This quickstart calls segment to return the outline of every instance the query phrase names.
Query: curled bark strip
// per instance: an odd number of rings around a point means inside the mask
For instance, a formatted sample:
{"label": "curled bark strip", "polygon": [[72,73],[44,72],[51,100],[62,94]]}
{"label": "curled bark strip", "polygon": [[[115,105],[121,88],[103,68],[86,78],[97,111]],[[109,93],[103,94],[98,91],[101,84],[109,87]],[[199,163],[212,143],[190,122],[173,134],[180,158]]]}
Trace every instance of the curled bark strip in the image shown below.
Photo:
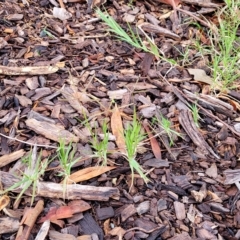
{"label": "curled bark strip", "polygon": [[219,156],[216,154],[214,152],[210,146],[207,143],[203,137],[200,133],[194,122],[190,111],[188,110],[181,110],[179,116],[179,121],[181,125],[184,129],[185,131],[197,147],[206,155],[210,154],[218,159],[219,159]]}

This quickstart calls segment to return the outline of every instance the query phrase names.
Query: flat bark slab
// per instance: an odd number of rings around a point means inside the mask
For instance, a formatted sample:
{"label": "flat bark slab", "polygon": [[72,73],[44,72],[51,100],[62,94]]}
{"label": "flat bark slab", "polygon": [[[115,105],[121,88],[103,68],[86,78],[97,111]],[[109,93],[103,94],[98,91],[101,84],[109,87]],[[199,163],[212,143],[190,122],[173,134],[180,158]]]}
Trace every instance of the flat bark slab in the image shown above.
{"label": "flat bark slab", "polygon": [[83,219],[82,218],[79,222],[80,227],[81,225],[81,233],[86,235],[90,235],[95,233],[96,234],[98,235],[99,240],[103,240],[104,238],[104,234],[102,230],[98,224],[91,215],[92,214],[88,213],[89,212],[85,213]]}
{"label": "flat bark slab", "polygon": [[38,121],[35,119],[30,119],[26,120],[26,125],[32,130],[37,133],[42,135],[47,138],[52,140],[58,142],[61,140],[65,140],[65,144],[67,144],[71,142],[78,142],[79,140],[79,138],[63,128],[63,126],[56,125],[45,121]]}
{"label": "flat bark slab", "polygon": [[[37,182],[36,196],[52,198],[61,198],[65,197],[65,199],[71,200],[82,199],[86,200],[103,201],[108,201],[110,198],[119,199],[120,194],[118,188],[110,187],[97,187],[93,186],[85,185],[72,184],[67,186],[66,194],[64,196],[64,185],[60,184],[48,182]],[[3,185],[4,189],[7,189],[15,183],[20,179],[13,175],[6,172],[0,171],[0,178]],[[30,196],[32,195],[32,188],[30,188],[24,193]],[[18,193],[23,189],[19,188],[13,191]]]}

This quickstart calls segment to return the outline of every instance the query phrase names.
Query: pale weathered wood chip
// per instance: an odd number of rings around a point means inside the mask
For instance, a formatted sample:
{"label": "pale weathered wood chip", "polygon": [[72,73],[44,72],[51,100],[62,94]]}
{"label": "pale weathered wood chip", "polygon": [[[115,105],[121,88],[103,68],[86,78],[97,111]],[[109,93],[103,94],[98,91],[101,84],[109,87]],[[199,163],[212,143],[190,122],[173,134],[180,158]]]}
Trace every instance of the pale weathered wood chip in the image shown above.
{"label": "pale weathered wood chip", "polygon": [[27,119],[26,122],[26,124],[29,128],[37,133],[42,135],[51,140],[59,142],[59,141],[64,140],[65,144],[67,144],[71,142],[78,142],[79,140],[79,138],[71,133],[69,131],[65,130],[63,126],[56,125],[48,122],[43,121],[41,122],[34,119]]}
{"label": "pale weathered wood chip", "polygon": [[176,201],[174,203],[174,207],[177,219],[180,220],[182,220],[186,218],[186,213],[184,204],[180,202]]}
{"label": "pale weathered wood chip", "polygon": [[9,75],[38,75],[49,74],[57,72],[59,68],[55,66],[36,66],[12,67],[4,66],[0,65],[0,74]]}
{"label": "pale weathered wood chip", "polygon": [[21,158],[25,153],[26,152],[22,149],[19,150],[6,155],[1,156],[0,159],[0,168],[5,166],[10,163],[16,160]]}

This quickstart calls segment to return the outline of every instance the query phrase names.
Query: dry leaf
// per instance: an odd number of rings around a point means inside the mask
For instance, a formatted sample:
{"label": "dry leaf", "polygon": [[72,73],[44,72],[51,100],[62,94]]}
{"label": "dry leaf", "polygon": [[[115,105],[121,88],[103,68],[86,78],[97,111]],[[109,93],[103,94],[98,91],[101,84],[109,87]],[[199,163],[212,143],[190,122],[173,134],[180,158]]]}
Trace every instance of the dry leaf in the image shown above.
{"label": "dry leaf", "polygon": [[80,170],[70,175],[69,179],[68,180],[68,184],[84,181],[91,179],[104,173],[111,170],[116,168],[117,167],[103,166],[97,166],[95,167],[91,167]]}
{"label": "dry leaf", "polygon": [[148,137],[149,137],[152,150],[156,159],[161,160],[162,160],[161,150],[157,140],[156,139],[151,132],[148,126],[148,121],[145,119],[143,123],[143,126],[148,135]]}
{"label": "dry leaf", "polygon": [[202,82],[207,84],[212,85],[213,81],[213,79],[209,76],[208,76],[204,70],[200,69],[187,69],[189,73],[190,74],[194,76],[194,80],[197,81]]}
{"label": "dry leaf", "polygon": [[110,225],[110,218],[108,218],[108,219],[104,221],[103,226],[105,235],[108,235],[111,230]]}
{"label": "dry leaf", "polygon": [[222,203],[222,199],[220,198],[214,193],[208,190],[207,193],[207,195],[211,197],[211,200],[215,202]]}
{"label": "dry leaf", "polygon": [[108,233],[113,236],[118,236],[120,240],[121,238],[122,240],[122,238],[126,232],[123,228],[119,227],[116,227],[114,228]]}
{"label": "dry leaf", "polygon": [[4,196],[1,196],[0,201],[0,210],[4,209],[9,203],[10,202],[10,198],[6,195],[2,195]]}
{"label": "dry leaf", "polygon": [[124,136],[124,131],[122,121],[121,114],[117,106],[118,105],[116,105],[113,111],[111,119],[111,127],[113,135],[116,137],[116,143],[120,151],[124,154],[126,153],[126,148]]}

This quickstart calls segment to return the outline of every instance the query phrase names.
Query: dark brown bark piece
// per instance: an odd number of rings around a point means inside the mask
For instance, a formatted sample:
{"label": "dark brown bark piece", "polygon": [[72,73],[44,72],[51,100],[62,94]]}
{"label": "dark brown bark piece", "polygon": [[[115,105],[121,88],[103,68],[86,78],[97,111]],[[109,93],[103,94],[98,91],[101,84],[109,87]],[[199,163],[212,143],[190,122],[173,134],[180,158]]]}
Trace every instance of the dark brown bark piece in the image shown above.
{"label": "dark brown bark piece", "polygon": [[158,225],[153,222],[140,218],[138,218],[138,220],[137,218],[135,222],[134,220],[134,227],[138,227],[143,229],[147,231],[149,231],[153,229],[158,227]]}
{"label": "dark brown bark piece", "polygon": [[155,33],[162,36],[166,36],[175,40],[180,40],[180,37],[176,34],[169,30],[165,28],[158,26],[148,23],[142,23],[143,24],[139,25],[139,28],[144,30],[145,31],[149,33],[152,32],[150,33]]}
{"label": "dark brown bark piece", "polygon": [[198,204],[197,207],[201,212],[207,214],[205,213],[209,213],[211,210],[210,206],[206,203],[201,203],[203,204]]}
{"label": "dark brown bark piece", "polygon": [[51,89],[47,87],[43,87],[45,88],[37,88],[35,91],[36,94],[31,98],[33,101],[39,100],[41,98],[47,96],[51,94]]}
{"label": "dark brown bark piece", "polygon": [[151,199],[150,206],[150,214],[155,217],[159,216],[158,215],[157,202],[158,202],[156,198],[152,198],[154,199]]}
{"label": "dark brown bark piece", "polygon": [[154,59],[155,58],[153,54],[149,53],[145,53],[143,60],[141,66],[142,64],[142,71],[144,76],[146,76],[151,66],[152,62]]}
{"label": "dark brown bark piece", "polygon": [[168,239],[169,240],[193,240],[193,238],[189,236],[189,234],[185,232],[184,232],[180,234],[178,234],[175,236]]}
{"label": "dark brown bark piece", "polygon": [[126,220],[137,212],[137,211],[133,204],[128,204],[130,205],[126,205],[124,209],[122,210],[121,214],[121,218],[122,222],[126,221]]}
{"label": "dark brown bark piece", "polygon": [[164,167],[169,167],[169,162],[164,160],[160,160],[155,158],[154,159],[150,159],[143,163],[145,164],[142,165],[147,166],[153,167],[157,168]]}
{"label": "dark brown bark piece", "polygon": [[78,236],[79,228],[79,226],[75,225],[71,225],[67,227],[62,229],[61,232],[65,234],[70,234],[76,237]]}
{"label": "dark brown bark piece", "polygon": [[138,205],[136,209],[138,214],[141,215],[149,211],[150,207],[150,201],[145,201],[143,202],[142,202]]}
{"label": "dark brown bark piece", "polygon": [[114,211],[112,207],[106,207],[102,208],[97,208],[96,211],[97,218],[100,220],[104,220],[110,218],[114,216]]}
{"label": "dark brown bark piece", "polygon": [[161,228],[154,231],[149,235],[150,236],[145,239],[147,240],[153,240],[157,239],[160,235],[164,233],[166,229],[166,226],[162,226]]}
{"label": "dark brown bark piece", "polygon": [[159,184],[159,186],[160,188],[165,190],[169,190],[179,195],[184,196],[188,196],[187,192],[181,188],[176,186],[171,185]]}
{"label": "dark brown bark piece", "polygon": [[41,114],[32,110],[28,113],[28,119],[34,119],[38,121],[43,121],[48,122],[54,124],[56,124],[56,122],[52,119]]}
{"label": "dark brown bark piece", "polygon": [[78,214],[74,214],[73,217],[67,219],[67,222],[70,223],[74,223],[82,219],[83,217],[83,213],[76,213]]}
{"label": "dark brown bark piece", "polygon": [[228,92],[229,95],[239,100],[240,100],[240,93],[237,91],[232,90]]}
{"label": "dark brown bark piece", "polygon": [[157,205],[157,209],[159,213],[161,211],[167,209],[167,201],[164,199],[159,199]]}
{"label": "dark brown bark piece", "polygon": [[183,2],[188,4],[195,5],[208,8],[218,8],[222,5],[213,3],[211,1],[207,1],[201,0],[203,1],[195,0],[180,0]]}
{"label": "dark brown bark piece", "polygon": [[15,96],[19,101],[20,105],[24,107],[28,107],[28,105],[32,105],[32,101],[28,98],[24,96],[15,94]]}
{"label": "dark brown bark piece", "polygon": [[93,218],[90,213],[85,213],[83,219],[82,218],[79,222],[79,224],[81,228],[81,233],[83,234],[90,235],[94,233],[96,233],[98,236],[100,240],[103,240],[104,234],[102,230],[99,226],[98,224]]}

